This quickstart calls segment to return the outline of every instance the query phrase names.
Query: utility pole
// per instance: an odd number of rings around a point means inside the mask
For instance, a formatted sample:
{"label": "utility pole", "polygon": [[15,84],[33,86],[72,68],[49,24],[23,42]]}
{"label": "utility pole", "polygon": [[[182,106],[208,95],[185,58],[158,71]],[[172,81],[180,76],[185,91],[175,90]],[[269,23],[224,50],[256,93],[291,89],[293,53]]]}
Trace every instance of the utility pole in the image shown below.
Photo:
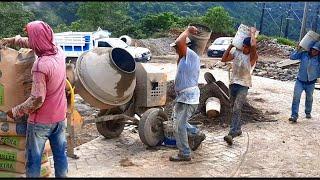
{"label": "utility pole", "polygon": [[263,24],[264,12],[266,8],[266,3],[263,3],[262,14],[261,13],[260,26],[260,34],[262,34],[262,29],[263,31],[262,27],[263,29]]}
{"label": "utility pole", "polygon": [[282,30],[283,22],[283,17],[284,17],[282,13],[281,17],[280,26],[280,36],[281,38],[283,34]]}
{"label": "utility pole", "polygon": [[290,2],[289,7],[288,11],[287,9],[286,20],[285,35],[285,39],[286,38],[288,37],[289,23],[290,18],[289,17],[289,13],[291,10],[292,5]]}
{"label": "utility pole", "polygon": [[304,11],[301,27],[299,41],[301,41],[301,40],[306,33],[306,21],[308,10],[308,2],[305,2],[304,7]]}
{"label": "utility pole", "polygon": [[315,31],[316,33],[317,29],[318,21],[320,14],[320,5],[318,5],[315,20],[314,18],[313,31]]}

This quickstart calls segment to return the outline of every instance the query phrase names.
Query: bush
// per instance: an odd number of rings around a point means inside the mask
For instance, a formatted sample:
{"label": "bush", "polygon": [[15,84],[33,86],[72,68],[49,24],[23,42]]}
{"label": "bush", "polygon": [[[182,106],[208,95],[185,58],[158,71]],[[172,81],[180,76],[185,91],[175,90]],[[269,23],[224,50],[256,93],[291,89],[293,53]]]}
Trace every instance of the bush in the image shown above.
{"label": "bush", "polygon": [[271,38],[265,35],[258,35],[257,40],[257,42],[259,42],[263,40],[270,40]]}
{"label": "bush", "polygon": [[276,37],[277,41],[279,44],[293,46],[293,47],[296,46],[296,42],[286,38],[280,37]]}
{"label": "bush", "polygon": [[264,35],[259,35],[257,38],[257,40],[258,42],[263,40],[267,40],[276,39],[278,44],[292,46],[294,46],[292,47],[296,46],[296,42],[286,38],[280,37],[271,37]]}

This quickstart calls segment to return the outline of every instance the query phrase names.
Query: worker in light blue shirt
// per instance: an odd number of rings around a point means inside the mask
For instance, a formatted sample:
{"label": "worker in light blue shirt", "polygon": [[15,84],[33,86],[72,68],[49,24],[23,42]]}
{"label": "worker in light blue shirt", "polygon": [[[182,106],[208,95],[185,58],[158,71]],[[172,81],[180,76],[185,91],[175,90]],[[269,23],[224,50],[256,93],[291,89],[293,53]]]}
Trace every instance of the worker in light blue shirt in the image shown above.
{"label": "worker in light blue shirt", "polygon": [[188,132],[192,137],[196,149],[205,138],[204,134],[199,132],[197,128],[189,124],[188,121],[195,112],[199,104],[200,92],[198,85],[198,81],[200,70],[200,59],[198,55],[191,49],[187,47],[187,39],[190,34],[194,34],[198,32],[197,28],[193,26],[189,26],[183,33],[179,35],[175,42],[170,44],[171,47],[174,47],[179,57],[177,61],[177,72],[175,80],[175,86],[174,86],[176,94],[175,105],[174,104],[173,116],[175,131],[176,144],[179,150],[178,154],[169,158],[170,161],[191,161],[191,150],[189,145],[188,136]]}
{"label": "worker in light blue shirt", "polygon": [[296,123],[298,118],[299,107],[301,95],[304,90],[306,94],[305,105],[305,110],[306,118],[310,119],[311,115],[313,99],[313,93],[315,86],[316,81],[320,74],[320,60],[319,56],[320,48],[320,42],[314,42],[309,51],[302,51],[302,49],[299,45],[296,50],[290,55],[290,59],[295,60],[300,60],[300,65],[299,70],[295,84],[294,89],[293,99],[291,111],[292,111],[289,121]]}

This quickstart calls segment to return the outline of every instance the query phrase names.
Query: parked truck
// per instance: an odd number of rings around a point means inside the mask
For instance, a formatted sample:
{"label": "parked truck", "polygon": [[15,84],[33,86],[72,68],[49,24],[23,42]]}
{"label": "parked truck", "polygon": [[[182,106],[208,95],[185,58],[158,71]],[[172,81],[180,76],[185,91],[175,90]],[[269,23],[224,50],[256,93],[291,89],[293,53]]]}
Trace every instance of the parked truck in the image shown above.
{"label": "parked truck", "polygon": [[137,62],[145,62],[150,61],[152,56],[150,50],[146,48],[142,47],[137,47],[131,46],[131,38],[128,42],[128,36],[124,36],[127,38],[110,38],[111,33],[100,29],[98,31],[92,32],[71,32],[73,31],[59,33],[55,33],[55,40],[58,45],[62,48],[65,53],[67,58],[66,61],[69,62],[75,62],[79,56],[83,53],[96,47],[103,47],[122,48],[129,52],[135,60]]}

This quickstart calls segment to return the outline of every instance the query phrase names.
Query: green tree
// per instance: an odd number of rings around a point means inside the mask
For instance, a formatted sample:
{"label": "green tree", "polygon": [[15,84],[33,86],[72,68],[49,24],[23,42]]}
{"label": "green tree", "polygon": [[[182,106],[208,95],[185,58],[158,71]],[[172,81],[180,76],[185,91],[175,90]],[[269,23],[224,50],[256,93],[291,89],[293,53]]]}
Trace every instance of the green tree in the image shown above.
{"label": "green tree", "polygon": [[55,31],[53,32],[58,33],[68,31],[71,29],[64,23],[60,24],[56,27],[52,29]]}
{"label": "green tree", "polygon": [[204,16],[202,18],[202,22],[206,24],[212,31],[214,33],[222,33],[229,34],[233,32],[233,21],[228,12],[221,6],[217,6],[209,9],[208,10]]}
{"label": "green tree", "polygon": [[95,31],[99,27],[100,27],[111,32],[113,36],[117,36],[121,35],[127,31],[127,24],[130,24],[132,20],[127,14],[129,5],[125,2],[85,2],[80,5],[77,14],[80,19],[82,31]]}
{"label": "green tree", "polygon": [[23,29],[26,24],[34,19],[34,14],[30,11],[23,8],[23,4],[20,2],[1,2],[0,5],[0,17],[1,21],[0,25],[0,29],[1,35],[0,33],[0,38],[7,37],[11,37],[15,35],[20,34],[21,36],[25,36]]}
{"label": "green tree", "polygon": [[55,33],[70,31],[79,32],[83,31],[82,28],[81,21],[79,20],[77,21],[75,21],[70,24],[70,26],[68,26],[64,23],[58,25],[54,30],[54,32],[57,32]]}
{"label": "green tree", "polygon": [[150,14],[141,19],[141,23],[140,25],[144,32],[148,35],[159,34],[157,35],[162,34],[165,35],[163,33],[168,31],[170,28],[174,27],[178,27],[180,24],[180,17],[179,17],[171,12],[166,12],[164,13],[154,14]]}

